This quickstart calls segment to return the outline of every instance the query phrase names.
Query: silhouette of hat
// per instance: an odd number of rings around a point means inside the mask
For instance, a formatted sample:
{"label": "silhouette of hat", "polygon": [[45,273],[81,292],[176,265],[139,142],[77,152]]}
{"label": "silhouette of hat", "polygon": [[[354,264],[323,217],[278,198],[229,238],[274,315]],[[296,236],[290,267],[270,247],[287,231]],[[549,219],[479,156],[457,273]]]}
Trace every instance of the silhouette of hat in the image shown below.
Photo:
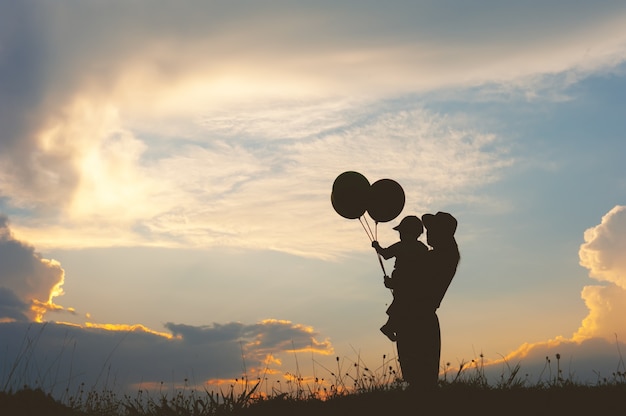
{"label": "silhouette of hat", "polygon": [[423,231],[423,226],[422,222],[418,217],[413,215],[408,215],[410,216],[405,216],[397,226],[393,227],[394,230],[403,231],[411,231],[416,232],[419,236]]}
{"label": "silhouette of hat", "polygon": [[438,211],[436,215],[430,214],[423,214],[422,219],[423,225],[429,230],[435,230],[440,233],[444,233],[451,236],[455,233],[457,226],[457,221],[450,213]]}

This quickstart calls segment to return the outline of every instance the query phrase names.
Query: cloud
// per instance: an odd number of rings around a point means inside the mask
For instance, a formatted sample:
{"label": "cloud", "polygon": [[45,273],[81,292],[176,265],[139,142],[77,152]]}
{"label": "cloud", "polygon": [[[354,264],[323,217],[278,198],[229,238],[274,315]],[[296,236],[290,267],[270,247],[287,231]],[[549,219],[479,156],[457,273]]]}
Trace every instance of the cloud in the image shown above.
{"label": "cloud", "polygon": [[283,374],[280,357],[284,354],[304,351],[326,355],[334,353],[329,340],[317,341],[318,333],[308,326],[272,319],[253,324],[231,323],[200,326],[169,323],[164,326],[172,333],[160,333],[141,326],[89,325],[83,326],[54,323],[0,323],[0,347],[7,352],[4,359],[12,368],[4,368],[0,378],[4,385],[20,386],[37,382],[59,395],[66,387],[73,391],[83,382],[88,389],[108,388],[134,393],[133,389],[165,385],[164,387],[189,385],[202,389],[225,379],[230,383],[243,375],[253,380],[264,374]]}
{"label": "cloud", "polygon": [[4,287],[0,287],[0,322],[25,321],[29,320],[26,314],[29,309],[29,305],[21,300],[12,290]]}
{"label": "cloud", "polygon": [[130,392],[170,383],[177,388],[188,381],[203,389],[207,384],[218,385],[225,379],[230,384],[233,379],[242,376],[242,367],[245,376],[254,379],[263,374],[282,374],[282,357],[287,353],[291,355],[298,353],[328,355],[334,352],[331,342],[322,338],[313,327],[285,320],[267,319],[251,324],[235,322],[197,326],[169,322],[165,324],[166,331],[160,331],[138,324],[42,322],[50,311],[75,312],[54,303],[54,298],[61,295],[65,274],[59,263],[42,257],[34,248],[13,238],[7,219],[4,215],[0,219],[0,303],[0,347],[5,365],[0,370],[0,384],[6,387],[20,388],[33,383],[61,394],[65,391],[78,391],[82,382],[89,388],[113,388]]}
{"label": "cloud", "polygon": [[[626,249],[626,206],[617,205],[603,216],[600,224],[584,231],[584,241],[579,250],[580,264],[589,270],[589,276],[607,284],[585,286],[580,294],[590,312],[582,321],[580,327],[570,338],[560,337],[544,342],[526,343],[501,359],[490,362],[492,372],[505,363],[515,364],[520,360],[525,366],[522,371],[530,371],[536,377],[542,373],[545,377],[546,359],[553,360],[557,353],[564,359],[562,369],[566,365],[582,377],[582,381],[592,382],[605,377],[610,377],[616,371],[626,371],[621,353],[626,347],[624,340],[626,336],[623,330],[626,325],[626,261],[623,255]],[[562,374],[566,379],[569,374]],[[553,363],[552,371],[556,371]]]}
{"label": "cloud", "polygon": [[168,323],[164,326],[170,330],[175,337],[180,337],[186,342],[193,344],[211,344],[225,342],[237,342],[243,340],[248,340],[242,346],[249,354],[253,351],[260,363],[263,356],[281,351],[289,351],[294,352],[311,351],[321,354],[332,354],[333,350],[329,340],[319,341],[315,340],[316,333],[312,327],[296,324],[285,320],[267,319],[252,325],[246,325],[239,323],[231,323],[224,325],[215,323],[209,326],[193,326],[181,324]]}
{"label": "cloud", "polygon": [[[126,197],[130,201],[122,212],[135,211],[140,197],[159,193],[169,182],[152,181],[144,158],[172,151],[172,142],[212,142],[227,134],[230,148],[223,157],[246,146],[232,145],[233,137],[258,139],[245,151],[263,154],[265,137],[314,138],[318,133],[352,126],[355,106],[422,91],[493,84],[524,90],[547,89],[543,82],[557,74],[567,74],[559,86],[595,71],[609,70],[624,61],[625,11],[608,1],[575,6],[565,3],[523,2],[509,12],[494,6],[399,4],[393,6],[322,3],[310,5],[275,2],[261,6],[252,4],[188,2],[188,7],[174,7],[166,2],[108,2],[106,6],[61,1],[35,7],[27,3],[3,4],[0,11],[3,43],[1,51],[0,138],[0,186],[13,207],[44,210],[53,217],[85,214],[91,198],[106,216]],[[259,158],[254,162],[271,163],[271,159]],[[160,148],[157,137],[167,143]],[[165,198],[157,202],[170,207]],[[237,155],[224,160],[239,161]]]}
{"label": "cloud", "polygon": [[[239,120],[237,114],[231,115],[231,124],[241,126],[252,138],[244,140],[222,130],[212,131],[210,121],[205,128],[209,136],[220,135],[222,139],[181,145],[166,145],[167,152],[155,154],[148,144],[133,133],[113,126],[96,146],[84,149],[81,163],[81,183],[76,189],[64,213],[71,221],[62,224],[23,221],[16,229],[22,238],[35,242],[38,247],[69,247],[141,244],[191,247],[230,246],[278,250],[299,255],[329,258],[354,249],[352,242],[359,229],[339,220],[329,201],[330,188],[335,177],[344,170],[359,170],[372,181],[385,177],[392,177],[414,192],[407,196],[406,210],[426,211],[431,203],[443,204],[452,194],[455,201],[472,197],[472,190],[498,179],[501,171],[513,162],[507,158],[506,145],[501,138],[473,127],[464,120],[441,116],[419,107],[408,110],[370,108],[366,109],[344,108],[333,116],[338,126],[327,131],[324,122],[300,120],[306,133],[317,132],[306,137],[266,139],[269,131],[249,120]],[[326,114],[335,109],[321,105],[320,110]],[[330,238],[337,243],[332,248],[325,244]]]}
{"label": "cloud", "polygon": [[0,265],[0,299],[2,299],[0,310],[0,321],[20,321],[29,320],[42,321],[47,311],[54,311],[63,310],[64,308],[54,304],[53,299],[63,294],[64,271],[57,261],[44,258],[30,246],[14,238],[9,227],[8,218],[0,215]]}
{"label": "cloud", "polygon": [[559,377],[563,380],[569,380],[576,383],[590,384],[609,381],[620,381],[621,377],[617,373],[626,371],[626,366],[623,360],[622,351],[626,349],[626,344],[617,340],[607,340],[603,338],[593,337],[578,341],[559,337],[543,342],[523,344],[516,350],[501,359],[490,361],[485,368],[486,374],[491,382],[498,382],[503,375],[505,380],[511,374],[511,370],[519,364],[519,371],[517,377],[530,383],[547,382],[554,382]]}
{"label": "cloud", "polygon": [[582,325],[574,336],[575,339],[593,337],[600,337],[611,340],[616,334],[621,337],[626,337],[626,334],[620,333],[626,323],[626,269],[626,261],[623,254],[626,250],[626,206],[616,206],[603,216],[600,224],[585,231],[584,235],[585,243],[581,245],[579,252],[580,264],[588,269],[590,277],[606,284],[602,286],[586,286],[582,292],[582,297],[590,311],[589,315],[583,320]]}
{"label": "cloud", "polygon": [[584,236],[585,242],[581,247],[579,253],[581,265],[589,270],[589,276],[597,280],[612,283],[626,290],[626,260],[623,255],[626,250],[626,206],[616,206],[603,216],[600,224],[585,231]]}

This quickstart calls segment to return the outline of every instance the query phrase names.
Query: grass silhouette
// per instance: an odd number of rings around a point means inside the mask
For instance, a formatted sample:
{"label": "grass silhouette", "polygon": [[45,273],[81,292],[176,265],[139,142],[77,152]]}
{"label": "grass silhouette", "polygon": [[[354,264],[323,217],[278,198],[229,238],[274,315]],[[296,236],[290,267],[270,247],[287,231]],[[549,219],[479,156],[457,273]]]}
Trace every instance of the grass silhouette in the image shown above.
{"label": "grass silhouette", "polygon": [[[404,383],[397,369],[397,359],[383,356],[382,365],[372,371],[357,359],[346,366],[337,356],[335,370],[322,367],[330,378],[304,377],[299,374],[286,374],[286,382],[271,382],[264,377],[250,380],[245,376],[235,380],[226,391],[197,391],[186,386],[170,394],[160,392],[156,395],[140,390],[135,395],[121,394],[109,389],[87,391],[82,388],[74,395],[69,395],[63,400],[56,400],[42,389],[25,385],[16,390],[10,389],[0,392],[0,413],[4,415],[136,416],[283,415],[392,415],[417,414],[454,415],[479,413],[483,415],[527,415],[582,414],[587,412],[618,411],[623,408],[626,395],[626,372],[616,371],[610,379],[600,379],[594,385],[577,383],[562,375],[557,353],[557,372],[546,371],[547,377],[533,383],[521,377],[519,365],[508,367],[495,383],[488,383],[482,358],[461,365],[452,371],[448,363],[443,370],[436,390],[422,391],[412,389]],[[546,356],[546,368],[550,369],[550,360]]]}

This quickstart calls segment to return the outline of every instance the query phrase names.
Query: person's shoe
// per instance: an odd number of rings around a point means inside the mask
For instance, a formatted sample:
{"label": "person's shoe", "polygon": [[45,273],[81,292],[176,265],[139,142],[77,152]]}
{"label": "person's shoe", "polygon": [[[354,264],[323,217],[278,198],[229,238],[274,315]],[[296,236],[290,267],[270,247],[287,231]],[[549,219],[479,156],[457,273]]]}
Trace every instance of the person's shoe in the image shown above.
{"label": "person's shoe", "polygon": [[397,338],[395,331],[392,331],[394,330],[388,326],[390,325],[384,324],[380,329],[380,331],[384,334],[393,342],[394,342],[398,339]]}

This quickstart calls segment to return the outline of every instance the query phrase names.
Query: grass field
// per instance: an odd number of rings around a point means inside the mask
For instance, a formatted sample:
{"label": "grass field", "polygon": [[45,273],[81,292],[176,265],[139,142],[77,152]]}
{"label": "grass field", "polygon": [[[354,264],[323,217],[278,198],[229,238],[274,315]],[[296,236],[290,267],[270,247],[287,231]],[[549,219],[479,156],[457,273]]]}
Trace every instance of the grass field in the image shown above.
{"label": "grass field", "polygon": [[25,386],[0,392],[0,415],[147,416],[272,415],[419,415],[569,415],[597,414],[604,411],[620,414],[626,409],[626,373],[616,371],[610,379],[598,380],[594,385],[575,383],[562,377],[560,373],[534,383],[519,377],[519,367],[513,367],[496,382],[488,383],[480,362],[442,375],[437,388],[431,391],[412,390],[396,375],[392,365],[379,374],[357,366],[340,375],[332,374],[335,378],[329,386],[316,380],[311,384],[297,377],[285,392],[274,387],[268,392],[264,392],[263,380],[250,381],[239,379],[226,391],[197,391],[185,389],[169,394],[160,393],[151,395],[140,391],[132,395],[116,393],[112,390],[94,391],[81,391],[62,400],[56,400],[42,389]]}
{"label": "grass field", "polygon": [[148,416],[167,415],[190,416],[219,415],[380,415],[403,414],[458,415],[468,414],[493,415],[573,415],[594,414],[605,411],[620,414],[624,411],[626,403],[626,385],[526,387],[505,388],[485,388],[477,386],[459,384],[443,386],[428,393],[397,388],[365,392],[355,392],[322,400],[315,398],[297,398],[279,395],[265,398],[219,398],[207,394],[182,396],[169,398],[163,397],[138,403],[131,397],[117,397],[93,393],[89,401],[71,404],[58,402],[41,390],[24,389],[10,393],[0,393],[0,412],[4,415],[36,415],[55,416],[60,415],[93,416],[143,415]]}

